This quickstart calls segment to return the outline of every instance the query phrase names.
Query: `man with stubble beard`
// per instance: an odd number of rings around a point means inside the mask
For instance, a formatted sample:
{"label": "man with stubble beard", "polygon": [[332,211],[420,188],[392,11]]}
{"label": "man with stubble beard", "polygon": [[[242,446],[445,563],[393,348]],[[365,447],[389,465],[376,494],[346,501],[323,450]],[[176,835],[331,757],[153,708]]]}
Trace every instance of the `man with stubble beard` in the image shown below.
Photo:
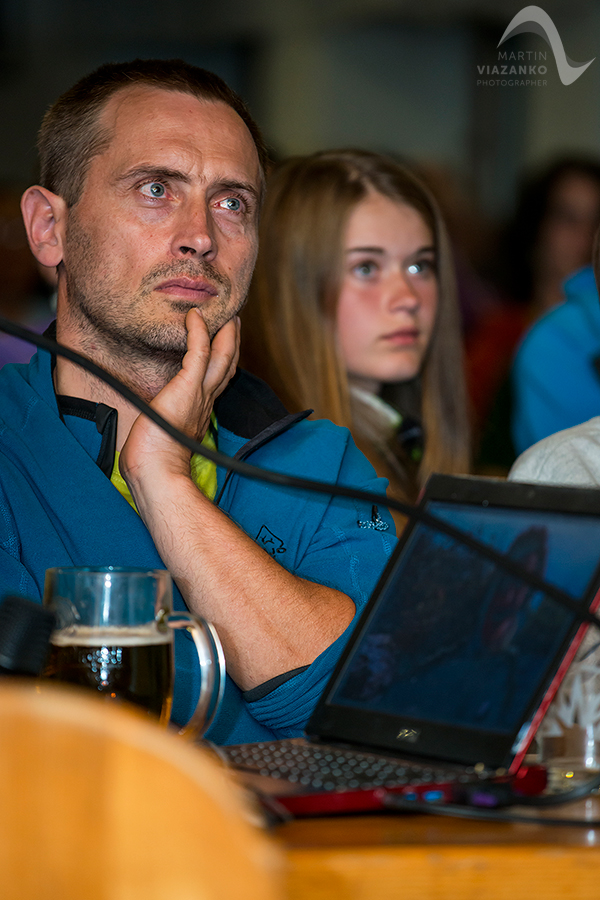
{"label": "man with stubble beard", "polygon": [[[46,114],[39,138],[41,180],[23,195],[22,209],[32,251],[42,265],[58,268],[57,339],[114,374],[187,435],[262,467],[383,492],[385,488],[343,428],[288,414],[265,384],[236,369],[240,334],[238,314],[246,295],[257,251],[257,226],[266,157],[260,134],[241,100],[218,77],[180,61],[140,60],[101,67],[64,94]],[[187,608],[215,624],[224,648],[229,673],[224,701],[208,736],[220,744],[299,734],[342,648],[350,626],[376,582],[395,540],[391,518],[367,504],[278,488],[230,474],[186,450],[103,382],[65,358],[38,351],[29,366],[4,368],[0,377],[0,590],[41,598],[45,569],[54,566],[111,565],[169,569],[175,584],[174,608]],[[174,720],[183,724],[192,713],[199,680],[192,642],[177,633]]]}

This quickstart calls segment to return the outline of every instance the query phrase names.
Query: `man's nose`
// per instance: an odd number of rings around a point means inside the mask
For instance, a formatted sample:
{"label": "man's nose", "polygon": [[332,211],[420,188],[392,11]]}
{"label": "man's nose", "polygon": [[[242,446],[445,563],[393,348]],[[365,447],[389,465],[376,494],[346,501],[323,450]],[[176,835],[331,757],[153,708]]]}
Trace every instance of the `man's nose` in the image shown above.
{"label": "man's nose", "polygon": [[172,241],[172,252],[174,257],[201,257],[209,262],[215,258],[217,251],[217,245],[214,224],[209,210],[203,202],[195,204],[190,204],[185,208],[180,210],[176,220]]}

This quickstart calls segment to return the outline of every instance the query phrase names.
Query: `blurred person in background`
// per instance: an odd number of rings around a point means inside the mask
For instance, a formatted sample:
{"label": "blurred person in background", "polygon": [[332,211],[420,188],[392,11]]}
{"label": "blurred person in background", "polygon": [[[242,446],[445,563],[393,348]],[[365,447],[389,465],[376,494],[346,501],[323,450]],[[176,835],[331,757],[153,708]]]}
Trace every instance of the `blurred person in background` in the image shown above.
{"label": "blurred person in background", "polygon": [[[592,418],[549,435],[526,449],[517,459],[510,471],[509,477],[513,480],[531,483],[537,482],[598,488],[600,484],[600,402],[592,410]],[[595,244],[593,274],[598,284],[600,277],[600,244],[597,236]],[[590,285],[588,310],[591,316],[594,294],[596,306],[595,319],[600,324],[600,310],[598,306],[598,293],[592,291]],[[569,349],[569,358],[576,367],[576,372],[583,372],[577,361],[577,346],[574,342]],[[583,328],[572,327],[570,335],[577,335],[580,339],[584,337]],[[564,344],[568,345],[568,320],[563,320],[565,335]],[[570,299],[555,312],[569,308]],[[587,276],[589,270],[585,269],[578,276]],[[572,402],[577,405],[578,399],[575,395]],[[595,333],[596,339],[600,332],[597,327]],[[581,325],[574,316],[573,323]],[[589,342],[595,337],[592,333]]]}
{"label": "blurred person in background", "polygon": [[[565,300],[564,282],[567,277],[590,265],[595,232],[600,222],[600,163],[592,159],[570,157],[556,161],[523,184],[515,214],[500,242],[498,281],[507,299],[501,308],[486,317],[471,338],[473,352],[478,362],[471,370],[471,381],[476,382],[485,376],[490,389],[486,405],[477,468],[508,470],[516,455],[523,448],[522,441],[515,447],[510,433],[515,401],[510,379],[510,369],[516,348],[527,329],[542,316]],[[571,293],[589,293],[591,275],[571,284]],[[517,394],[528,387],[518,372],[513,386]],[[513,426],[512,433],[517,435],[524,429],[519,425]],[[517,409],[522,408],[522,400],[517,397]]]}
{"label": "blurred person in background", "polygon": [[[291,411],[313,408],[315,418],[326,418],[347,427],[380,476],[388,477],[390,497],[413,502],[431,472],[462,473],[469,469],[469,443],[459,322],[452,261],[446,231],[436,204],[428,190],[409,170],[386,157],[359,149],[322,152],[285,161],[270,176],[260,232],[260,248],[247,306],[242,314],[244,366],[267,381]],[[401,516],[395,516],[398,529],[404,524]]]}
{"label": "blurred person in background", "polygon": [[525,337],[517,353],[512,370],[512,441],[517,454],[551,434],[579,424],[600,412],[600,305],[592,266],[587,266],[570,277],[565,284],[565,301],[549,312],[533,325]]}
{"label": "blurred person in background", "polygon": [[[56,278],[56,270],[39,265],[30,251],[20,209],[21,190],[11,185],[0,185],[0,316],[8,319],[39,333],[43,332],[54,318]],[[7,363],[28,362],[36,349],[33,345],[0,331],[0,367]]]}
{"label": "blurred person in background", "polygon": [[594,237],[600,221],[600,161],[572,157],[557,161],[524,185],[514,220],[504,242],[506,272],[505,283],[511,297],[529,309],[529,320],[533,321],[564,300],[563,283],[568,276],[591,263]]}

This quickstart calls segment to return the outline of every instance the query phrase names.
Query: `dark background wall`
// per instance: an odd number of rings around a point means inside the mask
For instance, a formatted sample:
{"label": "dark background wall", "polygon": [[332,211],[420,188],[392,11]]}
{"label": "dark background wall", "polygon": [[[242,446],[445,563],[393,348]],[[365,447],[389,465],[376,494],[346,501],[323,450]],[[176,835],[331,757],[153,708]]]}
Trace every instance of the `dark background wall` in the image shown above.
{"label": "dark background wall", "polygon": [[501,217],[511,208],[516,181],[524,169],[564,152],[586,152],[600,155],[600,4],[595,0],[548,0],[542,5],[557,26],[569,58],[579,62],[599,57],[572,86],[561,85],[551,51],[542,38],[530,33],[511,39],[503,48],[548,51],[546,86],[527,87],[479,87],[477,66],[497,63],[497,44],[510,19],[526,4],[525,0],[291,0],[95,0],[1,0],[0,13],[0,180],[23,184],[35,179],[35,133],[46,106],[77,78],[104,61],[143,56],[180,56],[221,73],[248,101],[275,152],[280,155],[350,144],[381,150],[436,167],[462,183],[490,217]]}

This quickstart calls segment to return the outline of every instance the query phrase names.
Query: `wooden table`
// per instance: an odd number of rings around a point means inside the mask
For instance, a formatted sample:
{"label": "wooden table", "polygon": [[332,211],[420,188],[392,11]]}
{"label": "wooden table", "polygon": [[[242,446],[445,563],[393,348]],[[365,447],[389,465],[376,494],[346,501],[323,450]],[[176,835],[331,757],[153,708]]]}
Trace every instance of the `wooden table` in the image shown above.
{"label": "wooden table", "polygon": [[[410,814],[297,820],[275,827],[275,839],[283,846],[288,862],[288,900],[464,900],[596,900],[600,899],[600,828],[487,822]],[[600,819],[600,800],[595,798],[565,807],[554,808],[549,814],[562,817]]]}

